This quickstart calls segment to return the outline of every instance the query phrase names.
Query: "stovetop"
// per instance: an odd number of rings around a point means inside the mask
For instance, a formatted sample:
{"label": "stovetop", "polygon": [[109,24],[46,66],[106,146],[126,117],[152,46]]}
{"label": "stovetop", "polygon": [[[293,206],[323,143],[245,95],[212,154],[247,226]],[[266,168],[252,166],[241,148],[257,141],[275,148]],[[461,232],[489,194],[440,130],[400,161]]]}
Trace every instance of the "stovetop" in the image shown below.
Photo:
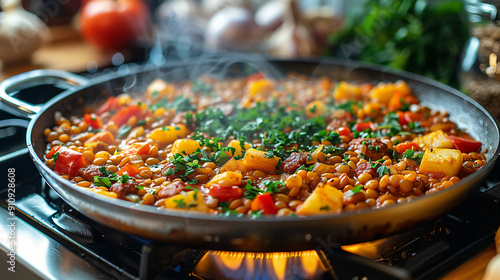
{"label": "stovetop", "polygon": [[[218,252],[155,242],[114,230],[91,220],[80,214],[59,198],[43,180],[32,163],[25,144],[27,122],[0,110],[0,215],[4,224],[0,229],[0,247],[3,251],[0,258],[0,274],[7,274],[11,279],[221,279],[221,272],[215,269],[221,258],[233,264],[237,261],[242,262],[239,266],[224,270],[228,279],[363,279],[435,279],[445,274],[494,243],[494,233],[500,224],[500,163],[495,167],[486,181],[466,201],[446,215],[406,232],[384,239],[363,244],[340,246],[323,239],[318,245],[318,250],[298,253],[275,253],[265,254]],[[310,272],[301,257],[313,254],[319,261],[316,272]],[[284,256],[286,267],[279,273],[268,270],[277,269],[277,256]],[[16,272],[8,271],[13,254]],[[304,269],[296,269],[295,261],[301,262]],[[266,258],[270,258],[270,269],[267,264]],[[14,223],[14,230],[7,226]],[[259,265],[248,265],[258,261]],[[15,181],[15,187],[8,184]],[[11,250],[13,244],[16,248]]]}

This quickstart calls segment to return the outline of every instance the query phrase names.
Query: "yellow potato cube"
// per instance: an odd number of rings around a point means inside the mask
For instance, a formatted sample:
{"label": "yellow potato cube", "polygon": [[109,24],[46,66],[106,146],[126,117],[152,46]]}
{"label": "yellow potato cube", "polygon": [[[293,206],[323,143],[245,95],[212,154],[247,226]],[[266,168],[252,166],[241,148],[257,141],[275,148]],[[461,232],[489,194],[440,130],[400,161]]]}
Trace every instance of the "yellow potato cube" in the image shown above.
{"label": "yellow potato cube", "polygon": [[160,144],[165,145],[173,143],[175,140],[186,137],[189,133],[189,132],[186,127],[182,124],[179,124],[175,126],[168,126],[160,127],[155,129],[149,133],[148,138],[158,141]]}
{"label": "yellow potato cube", "polygon": [[[235,151],[232,155],[229,151],[225,153],[229,156],[237,157],[241,157],[243,154],[243,150],[241,146],[241,144],[239,140],[233,140],[227,145],[230,147],[234,148],[235,150]],[[243,144],[245,151],[251,149],[252,147],[253,146],[249,143],[245,142]]]}
{"label": "yellow potato cube", "polygon": [[240,185],[242,181],[242,174],[238,172],[233,172],[229,171],[222,173],[218,174],[212,178],[209,182],[205,184],[205,187],[209,187],[214,184],[217,184],[223,187],[227,187],[236,186]]}
{"label": "yellow potato cube", "polygon": [[381,103],[387,105],[395,92],[398,92],[403,95],[408,95],[412,93],[408,85],[403,81],[400,80],[395,83],[380,83],[371,89],[369,93],[368,93],[373,103]]}
{"label": "yellow potato cube", "polygon": [[209,210],[200,192],[197,190],[195,191],[181,192],[181,193],[165,199],[165,207],[168,208],[182,209],[187,210],[200,211],[205,212]]}
{"label": "yellow potato cube", "polygon": [[433,178],[439,179],[448,176],[453,176],[457,175],[460,170],[463,163],[463,158],[462,154],[459,150],[451,149],[429,148],[425,152],[420,165],[419,172]]}
{"label": "yellow potato cube", "polygon": [[340,213],[342,209],[343,201],[343,192],[335,188],[328,185],[318,185],[316,188],[304,202],[297,211],[298,214],[306,215],[326,213]]}
{"label": "yellow potato cube", "polygon": [[146,93],[148,97],[156,98],[157,97],[165,97],[169,98],[174,96],[176,91],[174,86],[160,79],[156,79],[150,84],[146,90]]}
{"label": "yellow potato cube", "polygon": [[273,155],[269,152],[266,152],[251,148],[247,151],[243,160],[245,165],[254,170],[270,171],[274,171],[278,168],[277,166],[280,158]]}
{"label": "yellow potato cube", "polygon": [[423,147],[443,148],[450,149],[454,148],[454,146],[445,133],[441,130],[437,130],[433,132],[432,132],[420,137],[416,137],[413,141],[421,145],[425,146]]}
{"label": "yellow potato cube", "polygon": [[172,154],[175,154],[174,155],[178,153],[184,155],[190,155],[194,154],[199,148],[201,151],[201,147],[198,141],[190,139],[179,139],[174,142],[172,149]]}
{"label": "yellow potato cube", "polygon": [[319,117],[324,115],[328,112],[328,108],[326,106],[322,101],[318,100],[314,101],[313,101],[308,104],[305,109],[306,116],[309,118]]}
{"label": "yellow potato cube", "polygon": [[360,87],[355,85],[350,84],[344,81],[341,81],[335,88],[333,95],[334,99],[337,101],[339,101],[358,100],[362,98],[362,91]]}
{"label": "yellow potato cube", "polygon": [[249,92],[249,97],[252,98],[257,96],[258,95],[262,96],[266,96],[270,94],[275,88],[274,84],[272,81],[265,79],[261,79],[259,80],[253,81],[249,83],[249,88],[248,86]]}

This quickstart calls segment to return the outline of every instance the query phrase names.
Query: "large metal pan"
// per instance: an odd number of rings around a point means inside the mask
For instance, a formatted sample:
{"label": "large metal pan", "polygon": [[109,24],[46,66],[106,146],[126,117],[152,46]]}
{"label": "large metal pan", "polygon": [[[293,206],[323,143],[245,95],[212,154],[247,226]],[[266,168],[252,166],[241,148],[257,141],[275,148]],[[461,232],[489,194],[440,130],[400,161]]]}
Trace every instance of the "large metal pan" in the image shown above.
{"label": "large metal pan", "polygon": [[[256,251],[286,251],[312,249],[322,246],[336,244],[347,244],[371,240],[411,228],[417,224],[440,216],[464,200],[489,173],[498,157],[499,139],[499,128],[494,118],[474,100],[452,88],[420,76],[377,66],[331,60],[313,61],[253,61],[244,63],[233,61],[211,61],[207,60],[179,64],[159,69],[143,69],[127,74],[112,73],[90,81],[69,73],[56,71],[35,71],[20,75],[5,81],[0,86],[0,96],[6,107],[31,120],[27,133],[27,144],[35,165],[48,183],[61,197],[76,209],[90,218],[113,228],[148,238],[196,247],[229,250]],[[329,76],[338,79],[363,82],[395,81],[401,79],[406,81],[423,104],[435,109],[448,111],[453,121],[483,143],[488,162],[484,167],[461,182],[445,190],[415,199],[410,202],[377,209],[344,212],[339,215],[323,215],[304,217],[263,217],[256,219],[244,217],[223,217],[186,211],[160,210],[154,207],[139,205],[126,201],[108,198],[72,184],[55,173],[44,164],[42,159],[46,148],[43,129],[54,125],[54,112],[59,111],[74,114],[81,113],[83,105],[105,100],[105,94],[140,93],[155,77],[170,80],[193,79],[202,74],[210,74],[220,76],[234,76],[242,73],[249,65],[277,76],[280,71]],[[41,82],[70,84],[72,88],[55,97],[42,107],[24,103],[6,94],[16,89]]]}

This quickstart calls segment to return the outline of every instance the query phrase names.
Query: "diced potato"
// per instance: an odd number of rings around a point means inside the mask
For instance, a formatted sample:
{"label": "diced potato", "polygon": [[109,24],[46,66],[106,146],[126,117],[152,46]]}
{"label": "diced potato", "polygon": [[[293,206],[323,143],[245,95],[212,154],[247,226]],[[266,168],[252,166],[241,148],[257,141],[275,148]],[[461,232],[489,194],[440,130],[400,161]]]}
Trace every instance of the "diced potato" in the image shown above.
{"label": "diced potato", "polygon": [[132,101],[132,97],[130,95],[126,94],[122,94],[118,96],[117,95],[116,101],[119,106],[128,106]]}
{"label": "diced potato", "polygon": [[179,139],[174,142],[172,149],[172,154],[175,154],[179,153],[183,155],[191,155],[199,149],[201,149],[201,147],[198,141],[190,139]]}
{"label": "diced potato", "polygon": [[209,182],[205,184],[205,187],[209,187],[214,184],[217,184],[223,187],[227,187],[238,186],[241,184],[242,180],[242,174],[238,172],[233,172],[229,171],[222,173],[218,174],[212,178]]}
{"label": "diced potato", "polygon": [[253,81],[249,83],[249,96],[250,98],[254,97],[258,95],[264,95],[262,96],[269,95],[275,88],[274,84],[272,81],[265,79],[261,79],[259,80]]}
{"label": "diced potato", "polygon": [[441,130],[437,130],[433,132],[432,132],[420,137],[416,137],[413,142],[415,142],[425,147],[442,148],[450,149],[454,148],[454,146],[445,133]]}
{"label": "diced potato", "polygon": [[319,117],[324,115],[328,112],[328,108],[326,106],[322,101],[318,100],[314,101],[313,101],[308,104],[305,109],[306,116],[309,118]]}
{"label": "diced potato", "polygon": [[245,165],[244,159],[238,160],[232,158],[224,164],[220,169],[220,172],[234,171],[238,171],[242,173],[246,173],[251,170],[246,164]]}
{"label": "diced potato", "polygon": [[362,95],[363,95],[362,89],[358,86],[356,85],[350,84],[344,81],[341,81],[335,88],[333,95],[333,96],[336,101],[341,101],[358,100],[362,99]]}
{"label": "diced potato", "polygon": [[175,140],[186,137],[189,133],[188,129],[182,124],[178,124],[180,125],[172,126],[166,126],[154,129],[154,130],[149,133],[148,138],[158,141],[160,144],[165,145],[173,143]]}
{"label": "diced potato", "polygon": [[419,170],[419,173],[425,174],[431,177],[439,179],[448,176],[453,176],[457,175],[460,170],[463,163],[463,158],[462,154],[459,150],[451,149],[430,148],[425,151]]}
{"label": "diced potato", "polygon": [[134,128],[130,131],[130,132],[127,137],[128,139],[135,138],[136,138],[143,135],[145,131],[143,126],[138,126]]}
{"label": "diced potato", "polygon": [[298,214],[306,215],[326,213],[337,213],[341,212],[343,203],[343,193],[339,190],[335,188],[328,185],[318,185],[316,188],[304,202],[297,211]]}
{"label": "diced potato", "polygon": [[[230,147],[234,148],[235,150],[235,151],[232,155],[229,151],[225,153],[229,156],[237,157],[241,157],[243,154],[243,150],[241,146],[241,144],[239,140],[233,140],[227,145]],[[249,143],[245,142],[243,143],[245,151],[246,150],[248,150],[252,148],[252,145]]]}
{"label": "diced potato", "polygon": [[187,210],[200,211],[205,212],[209,210],[200,192],[198,191],[189,191],[187,192],[181,192],[181,193],[165,199],[165,207],[168,208],[183,209]]}
{"label": "diced potato", "polygon": [[313,171],[317,173],[319,175],[326,173],[335,173],[336,171],[336,170],[335,166],[331,165],[329,165],[321,163],[317,162],[319,163],[316,163],[313,169]]}
{"label": "diced potato", "polygon": [[370,99],[371,97],[372,102],[377,103],[381,103],[387,105],[391,99],[394,93],[397,92],[402,95],[407,95],[411,94],[409,86],[403,81],[400,80],[395,83],[379,83],[377,86],[373,87],[369,93]]}
{"label": "diced potato", "polygon": [[146,93],[148,97],[153,97],[151,98],[160,97],[165,97],[169,98],[174,96],[175,92],[175,87],[171,84],[167,83],[164,81],[160,79],[156,79],[150,84],[146,90]]}
{"label": "diced potato", "polygon": [[279,162],[279,158],[273,155],[269,156],[269,158],[266,152],[251,148],[247,151],[243,160],[245,165],[252,169],[256,170],[258,169],[264,171],[275,171]]}

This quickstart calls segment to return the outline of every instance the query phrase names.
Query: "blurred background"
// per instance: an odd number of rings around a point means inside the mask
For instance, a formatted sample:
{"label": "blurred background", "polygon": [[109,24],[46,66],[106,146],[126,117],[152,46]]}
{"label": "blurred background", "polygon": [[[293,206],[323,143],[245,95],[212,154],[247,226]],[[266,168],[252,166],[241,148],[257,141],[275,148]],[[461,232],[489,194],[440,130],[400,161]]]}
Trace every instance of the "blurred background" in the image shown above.
{"label": "blurred background", "polygon": [[[87,74],[101,74],[109,69],[148,63],[160,66],[177,61],[202,57],[226,56],[231,53],[285,58],[332,57],[376,63],[424,75],[474,95],[500,91],[496,87],[496,58],[489,55],[500,52],[500,30],[496,25],[496,1],[458,0],[349,0],[152,0],[2,0],[0,16],[0,55],[1,65],[0,80],[22,72],[40,68],[52,68]],[[487,90],[476,82],[483,77],[495,90]]]}

